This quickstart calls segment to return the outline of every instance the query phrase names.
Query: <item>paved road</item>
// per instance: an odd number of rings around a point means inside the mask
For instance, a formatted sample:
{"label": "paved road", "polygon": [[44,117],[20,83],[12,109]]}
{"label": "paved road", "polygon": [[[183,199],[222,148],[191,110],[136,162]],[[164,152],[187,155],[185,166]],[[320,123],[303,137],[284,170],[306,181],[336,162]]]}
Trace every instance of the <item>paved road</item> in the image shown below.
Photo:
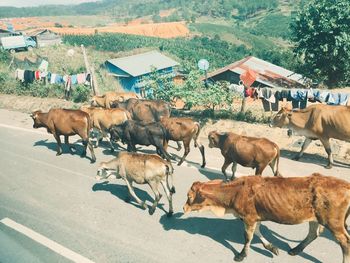
{"label": "paved road", "polygon": [[[193,149],[188,158],[190,162],[175,168],[175,184],[177,191],[174,197],[174,205],[175,215],[169,220],[163,211],[169,209],[165,197],[152,217],[135,204],[128,204],[123,201],[128,191],[121,180],[102,183],[94,181],[98,161],[111,159],[112,155],[107,148],[96,149],[97,163],[91,165],[88,159],[66,153],[58,157],[55,156],[55,143],[52,135],[47,134],[45,129],[34,130],[29,115],[0,109],[0,262],[70,262],[64,249],[53,252],[47,240],[40,245],[32,235],[26,236],[3,223],[2,219],[7,218],[35,232],[85,258],[95,262],[190,262],[232,262],[235,253],[241,250],[243,245],[243,226],[240,221],[228,215],[222,218],[217,218],[210,213],[194,213],[184,216],[182,212],[182,207],[186,200],[186,194],[193,181],[203,181],[222,177],[218,171],[222,164],[222,157],[217,149],[207,149],[208,169],[197,169],[200,158],[198,149]],[[307,234],[307,225],[287,226],[264,221],[262,229],[263,234],[280,249],[280,256],[274,256],[264,248],[255,237],[247,262],[341,262],[341,250],[327,230],[300,255],[293,258],[286,253],[290,246],[294,246]],[[286,176],[302,176],[316,171],[350,180],[350,167],[336,167],[331,170],[326,170],[319,164],[313,164],[308,161],[298,162],[283,158],[281,162],[281,173]],[[149,205],[153,199],[150,189],[145,186],[137,186],[137,195],[142,199],[146,199]],[[249,174],[253,170],[238,167],[238,173]],[[266,171],[266,175],[271,175],[271,171]]]}

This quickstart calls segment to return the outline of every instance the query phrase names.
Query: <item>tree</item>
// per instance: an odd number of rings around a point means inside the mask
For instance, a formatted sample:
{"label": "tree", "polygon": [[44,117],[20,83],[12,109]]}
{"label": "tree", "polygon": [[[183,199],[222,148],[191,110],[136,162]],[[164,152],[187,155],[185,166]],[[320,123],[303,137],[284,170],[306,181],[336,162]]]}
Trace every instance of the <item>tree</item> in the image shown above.
{"label": "tree", "polygon": [[301,68],[303,74],[320,82],[322,81],[329,86],[344,85],[350,83],[350,0],[312,0],[304,5],[297,14],[291,25],[292,33],[292,39],[295,43],[294,51],[297,56],[302,59],[304,63]]}

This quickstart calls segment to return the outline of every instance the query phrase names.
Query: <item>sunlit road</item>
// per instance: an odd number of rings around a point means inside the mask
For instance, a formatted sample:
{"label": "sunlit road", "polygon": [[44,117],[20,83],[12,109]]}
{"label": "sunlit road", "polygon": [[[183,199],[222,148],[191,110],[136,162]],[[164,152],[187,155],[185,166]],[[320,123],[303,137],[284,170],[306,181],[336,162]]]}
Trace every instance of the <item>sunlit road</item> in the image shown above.
{"label": "sunlit road", "polygon": [[[235,253],[242,249],[244,240],[243,233],[243,223],[229,214],[222,218],[217,218],[209,212],[183,215],[182,208],[186,200],[186,193],[194,181],[203,181],[222,177],[219,171],[223,161],[218,149],[206,149],[209,169],[199,170],[197,164],[201,161],[199,151],[193,148],[186,163],[181,167],[175,166],[175,175],[174,216],[170,219],[165,216],[169,205],[164,195],[154,215],[150,216],[147,211],[141,209],[134,203],[126,203],[127,190],[123,181],[96,182],[94,178],[99,161],[114,158],[107,147],[95,149],[97,163],[91,165],[89,159],[67,153],[67,147],[63,155],[56,157],[56,144],[52,135],[48,134],[45,129],[34,130],[28,114],[0,110],[0,262],[70,262],[71,260],[79,262],[190,262],[232,262]],[[307,235],[307,225],[287,226],[263,221],[262,231],[266,238],[279,248],[280,256],[274,256],[263,247],[255,237],[249,255],[245,262],[342,262],[341,250],[327,230],[300,255],[293,257],[287,254],[288,249],[294,246]],[[350,167],[336,167],[331,170],[326,170],[319,164],[292,161],[284,158],[281,161],[281,173],[285,176],[300,176],[318,172],[350,180]],[[150,205],[153,200],[153,196],[148,186],[135,185],[137,195]],[[252,170],[238,167],[238,173],[249,174]],[[170,153],[181,155],[172,148]],[[16,223],[24,228],[15,229]],[[271,175],[271,171],[266,171],[266,176]],[[71,138],[73,143],[78,138]]]}

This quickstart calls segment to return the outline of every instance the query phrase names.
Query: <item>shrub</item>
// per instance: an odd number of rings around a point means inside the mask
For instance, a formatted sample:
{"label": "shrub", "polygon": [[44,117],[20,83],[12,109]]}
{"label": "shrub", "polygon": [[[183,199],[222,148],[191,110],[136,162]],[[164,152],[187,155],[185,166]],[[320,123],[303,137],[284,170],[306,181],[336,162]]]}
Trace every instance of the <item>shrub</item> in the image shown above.
{"label": "shrub", "polygon": [[80,102],[84,102],[88,100],[90,96],[90,91],[91,93],[90,87],[89,87],[82,85],[76,85],[78,86],[73,86],[72,99],[73,101],[77,103]]}

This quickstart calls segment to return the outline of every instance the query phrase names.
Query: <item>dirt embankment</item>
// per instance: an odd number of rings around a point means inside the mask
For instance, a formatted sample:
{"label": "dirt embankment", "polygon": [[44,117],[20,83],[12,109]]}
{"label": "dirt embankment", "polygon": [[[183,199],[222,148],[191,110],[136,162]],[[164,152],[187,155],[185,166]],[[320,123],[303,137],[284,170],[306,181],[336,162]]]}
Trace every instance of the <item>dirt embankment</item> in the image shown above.
{"label": "dirt embankment", "polygon": [[[287,129],[271,128],[267,125],[261,124],[253,124],[230,120],[220,120],[218,121],[209,121],[204,124],[200,135],[203,142],[207,140],[208,133],[213,130],[217,130],[223,132],[229,131],[249,136],[258,137],[265,137],[277,143],[281,149],[282,155],[289,158],[293,157],[301,148],[304,139],[300,136],[287,137]],[[66,101],[61,99],[47,98],[37,98],[22,96],[21,97],[17,96],[0,94],[0,108],[4,108],[29,113],[39,109],[47,112],[50,108],[58,107],[65,108],[78,108],[82,105],[70,101]],[[317,162],[325,165],[326,163],[325,157],[327,157],[323,146],[319,140],[311,144],[305,153],[305,157],[312,162]],[[337,140],[332,140],[332,146],[335,159],[349,164],[350,158],[350,143]]]}

